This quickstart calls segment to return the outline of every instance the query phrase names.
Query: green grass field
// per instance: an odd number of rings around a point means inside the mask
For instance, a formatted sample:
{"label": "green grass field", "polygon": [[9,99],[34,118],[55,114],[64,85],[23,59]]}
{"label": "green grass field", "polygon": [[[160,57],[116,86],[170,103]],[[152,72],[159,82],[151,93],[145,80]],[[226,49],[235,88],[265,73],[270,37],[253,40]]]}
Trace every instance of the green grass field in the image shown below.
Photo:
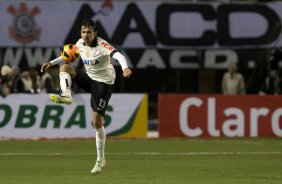
{"label": "green grass field", "polygon": [[94,164],[96,157],[95,140],[71,140],[49,141],[0,141],[0,184],[48,184],[82,184],[95,183],[100,184],[104,183],[119,184],[146,184],[150,183],[157,184],[208,183],[217,184],[248,183],[259,184],[282,183],[282,139],[152,139],[132,140],[110,139],[107,142],[106,152],[107,166],[103,172],[97,175],[91,175],[90,172]]}

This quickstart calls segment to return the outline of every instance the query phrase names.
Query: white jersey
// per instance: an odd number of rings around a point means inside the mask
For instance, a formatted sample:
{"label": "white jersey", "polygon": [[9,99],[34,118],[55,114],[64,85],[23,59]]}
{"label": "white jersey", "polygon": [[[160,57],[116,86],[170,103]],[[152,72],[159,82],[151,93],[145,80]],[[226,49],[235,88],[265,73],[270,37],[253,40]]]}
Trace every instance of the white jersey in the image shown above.
{"label": "white jersey", "polygon": [[82,38],[77,41],[76,45],[79,49],[80,53],[80,56],[85,67],[87,75],[92,79],[97,81],[99,82],[103,82],[107,84],[114,84],[115,78],[116,77],[115,70],[113,66],[110,62],[110,55],[115,49],[115,48],[111,46],[108,42],[103,39],[99,37],[97,37],[97,45],[93,47],[87,46],[84,45],[84,42]]}

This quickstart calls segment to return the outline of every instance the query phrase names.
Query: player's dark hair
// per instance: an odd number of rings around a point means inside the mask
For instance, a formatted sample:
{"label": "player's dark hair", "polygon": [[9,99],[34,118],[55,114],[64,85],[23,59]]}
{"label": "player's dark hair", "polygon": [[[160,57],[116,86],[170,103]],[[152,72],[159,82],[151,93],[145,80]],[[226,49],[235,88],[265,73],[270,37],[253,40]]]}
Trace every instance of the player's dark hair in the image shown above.
{"label": "player's dark hair", "polygon": [[83,20],[83,21],[81,25],[82,26],[88,27],[92,27],[94,32],[98,31],[97,30],[97,29],[96,25],[94,21],[90,19],[87,19]]}

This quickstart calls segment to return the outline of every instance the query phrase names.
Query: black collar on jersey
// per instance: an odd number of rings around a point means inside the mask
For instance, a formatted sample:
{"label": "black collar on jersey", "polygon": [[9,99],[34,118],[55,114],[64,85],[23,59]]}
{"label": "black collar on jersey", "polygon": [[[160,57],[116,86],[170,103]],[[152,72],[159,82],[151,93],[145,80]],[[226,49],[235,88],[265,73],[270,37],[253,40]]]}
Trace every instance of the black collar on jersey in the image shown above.
{"label": "black collar on jersey", "polygon": [[[93,41],[91,45],[89,46],[92,47],[96,47],[98,45],[97,38],[97,36]],[[85,47],[85,42],[83,44]]]}

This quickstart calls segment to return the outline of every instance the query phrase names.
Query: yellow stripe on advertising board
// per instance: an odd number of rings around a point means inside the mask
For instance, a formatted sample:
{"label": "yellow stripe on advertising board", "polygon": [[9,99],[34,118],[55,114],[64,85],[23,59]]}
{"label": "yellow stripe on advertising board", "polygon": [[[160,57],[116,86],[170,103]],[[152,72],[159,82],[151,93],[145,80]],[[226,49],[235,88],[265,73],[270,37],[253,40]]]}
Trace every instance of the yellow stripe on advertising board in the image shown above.
{"label": "yellow stripe on advertising board", "polygon": [[125,138],[131,138],[136,137],[141,138],[145,138],[147,137],[148,125],[148,96],[149,95],[145,94],[142,99],[136,113],[133,124],[130,130],[129,131],[118,136],[118,137]]}

